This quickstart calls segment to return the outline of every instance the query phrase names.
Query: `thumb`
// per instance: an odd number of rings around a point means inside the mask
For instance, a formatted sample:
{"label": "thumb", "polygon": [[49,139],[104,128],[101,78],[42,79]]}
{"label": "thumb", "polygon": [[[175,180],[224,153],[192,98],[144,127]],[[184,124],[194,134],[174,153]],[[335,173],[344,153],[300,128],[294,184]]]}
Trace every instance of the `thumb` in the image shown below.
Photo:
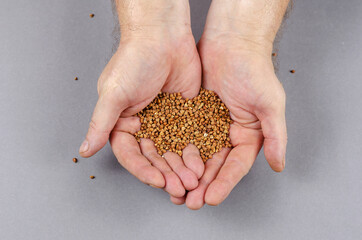
{"label": "thumb", "polygon": [[119,117],[122,112],[127,106],[126,98],[122,93],[119,87],[115,87],[110,90],[104,91],[100,95],[93,114],[92,119],[89,125],[89,129],[85,139],[80,147],[79,152],[82,157],[88,157],[92,156],[102,148],[107,142],[109,138],[110,133],[114,127]]}
{"label": "thumb", "polygon": [[274,171],[279,172],[283,171],[285,167],[285,159],[287,140],[287,132],[285,116],[285,103],[280,108],[275,110],[271,111],[260,119],[263,133],[264,137],[264,154],[270,166]]}

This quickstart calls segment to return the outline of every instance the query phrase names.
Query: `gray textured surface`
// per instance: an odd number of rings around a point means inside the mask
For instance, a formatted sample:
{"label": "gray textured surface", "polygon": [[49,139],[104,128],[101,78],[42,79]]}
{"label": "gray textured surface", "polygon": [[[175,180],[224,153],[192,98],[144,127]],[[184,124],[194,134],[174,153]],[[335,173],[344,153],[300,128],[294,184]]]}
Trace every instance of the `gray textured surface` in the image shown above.
{"label": "gray textured surface", "polygon": [[[113,23],[110,1],[82,0],[63,0],[55,1],[41,0],[25,1],[1,0],[0,15],[0,227],[0,240],[40,239],[254,239],[360,239],[362,235],[362,110],[362,74],[362,5],[360,0],[311,0],[295,1],[294,9],[285,25],[279,45],[279,75],[288,95],[287,112],[289,139],[286,170],[281,174],[272,173],[261,153],[252,169],[223,204],[217,207],[205,207],[199,211],[190,211],[184,206],[173,206],[164,192],[145,186],[120,167],[108,146],[90,160],[81,159],[76,166],[72,161],[84,136],[96,99],[96,81],[111,54]],[[200,37],[209,1],[191,0],[194,33],[196,38]],[[87,17],[92,11],[96,15],[94,19]],[[297,69],[294,75],[288,73],[291,68]],[[90,180],[88,175],[96,175],[96,180]],[[73,80],[76,75],[80,78],[77,82]]]}

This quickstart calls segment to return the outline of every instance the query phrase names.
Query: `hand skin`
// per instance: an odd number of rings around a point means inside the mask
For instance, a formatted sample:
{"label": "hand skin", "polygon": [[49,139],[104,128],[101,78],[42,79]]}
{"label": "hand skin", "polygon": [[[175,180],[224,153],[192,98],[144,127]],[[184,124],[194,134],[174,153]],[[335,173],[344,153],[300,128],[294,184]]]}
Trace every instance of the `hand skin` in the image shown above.
{"label": "hand skin", "polygon": [[86,138],[79,151],[82,157],[91,157],[105,145],[109,138],[114,153],[121,165],[143,182],[152,186],[165,189],[171,196],[180,197],[185,196],[185,190],[192,190],[198,186],[198,180],[204,172],[204,165],[195,146],[189,145],[184,151],[185,156],[183,160],[176,154],[172,153],[165,154],[164,158],[158,155],[152,141],[143,139],[139,145],[132,134],[140,129],[140,122],[138,118],[133,116],[149,104],[157,95],[160,91],[167,92],[181,92],[184,97],[191,98],[198,94],[201,83],[201,63],[190,27],[189,5],[187,0],[156,0],[152,1],[136,0],[117,0],[116,4],[122,33],[119,48],[105,68],[98,81],[98,87],[99,99],[95,108]]}
{"label": "hand skin", "polygon": [[189,192],[186,197],[180,198],[171,197],[171,201],[178,205],[186,202],[187,207],[191,209],[199,209],[206,203],[210,205],[217,205],[224,201],[236,185],[249,171],[264,143],[264,154],[273,171],[280,172],[285,168],[285,157],[287,138],[285,115],[285,92],[275,74],[271,58],[273,42],[288,4],[287,0],[279,1],[257,0],[213,0],[207,19],[204,33],[199,43],[199,51],[203,68],[203,87],[215,91],[229,109],[234,122],[230,128],[230,136],[233,149],[224,149],[206,162],[204,174],[200,180],[197,188]]}

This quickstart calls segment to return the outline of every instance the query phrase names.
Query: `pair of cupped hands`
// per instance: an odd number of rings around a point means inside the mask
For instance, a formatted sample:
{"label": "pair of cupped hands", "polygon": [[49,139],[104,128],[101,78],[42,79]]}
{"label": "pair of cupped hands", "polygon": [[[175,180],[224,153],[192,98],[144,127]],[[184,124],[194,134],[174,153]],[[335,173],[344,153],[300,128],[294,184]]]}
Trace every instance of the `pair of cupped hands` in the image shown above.
{"label": "pair of cupped hands", "polygon": [[[158,34],[143,36],[135,34],[121,39],[118,49],[105,68],[99,79],[98,86],[99,99],[96,105],[87,136],[80,149],[81,156],[90,157],[102,148],[109,139],[115,155],[122,166],[144,183],[157,188],[163,188],[170,196],[170,200],[175,204],[186,204],[189,209],[199,209],[206,203],[210,205],[217,205],[224,201],[236,185],[249,171],[263,145],[265,157],[273,170],[279,172],[285,168],[286,134],[285,111],[285,94],[282,86],[275,74],[271,56],[272,42],[253,42],[230,33],[211,28],[205,31],[197,46],[191,31]],[[133,135],[140,129],[140,120],[135,115],[148,105],[160,92],[181,93],[184,98],[192,98],[198,95],[201,86],[215,92],[229,109],[233,123],[230,128],[230,137],[233,148],[224,148],[204,164],[196,147],[190,143],[184,150],[182,157],[169,151],[161,157],[157,152],[153,142],[143,138],[139,144]]]}

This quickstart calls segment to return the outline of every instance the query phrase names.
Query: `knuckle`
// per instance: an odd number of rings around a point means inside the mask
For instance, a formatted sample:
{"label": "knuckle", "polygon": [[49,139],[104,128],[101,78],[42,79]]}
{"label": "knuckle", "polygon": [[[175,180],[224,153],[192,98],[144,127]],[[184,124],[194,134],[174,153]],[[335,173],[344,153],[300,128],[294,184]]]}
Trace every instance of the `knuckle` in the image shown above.
{"label": "knuckle", "polygon": [[97,132],[98,130],[96,122],[94,119],[91,119],[90,123],[89,124],[89,128],[92,130]]}
{"label": "knuckle", "polygon": [[203,177],[199,180],[199,187],[205,187],[209,185],[211,183],[212,179],[211,178],[207,178]]}
{"label": "knuckle", "polygon": [[238,179],[243,177],[249,173],[250,167],[246,165],[243,161],[239,161],[235,159],[231,159],[227,161],[231,169],[235,169],[235,171],[233,171],[233,174],[230,174],[231,178],[236,181]]}
{"label": "knuckle", "polygon": [[108,81],[104,83],[100,89],[100,95],[111,95],[117,93],[121,88],[120,84],[118,82],[114,81]]}
{"label": "knuckle", "polygon": [[156,161],[160,159],[162,157],[155,151],[153,151],[149,153],[149,158]]}
{"label": "knuckle", "polygon": [[89,124],[89,129],[94,132],[102,134],[109,134],[109,131],[107,130],[102,130],[102,129],[99,125],[94,119],[92,119]]}
{"label": "knuckle", "polygon": [[219,160],[221,161],[218,161],[214,159],[209,159],[206,163],[205,167],[207,168],[214,169],[220,169],[222,167],[223,163],[223,161]]}
{"label": "knuckle", "polygon": [[182,164],[177,163],[173,165],[172,168],[174,172],[178,174],[185,173],[185,171],[186,167]]}
{"label": "knuckle", "polygon": [[235,183],[231,180],[228,178],[224,177],[220,177],[218,178],[217,179],[218,183],[222,186],[222,190],[226,190],[234,188],[232,187],[237,183]]}

